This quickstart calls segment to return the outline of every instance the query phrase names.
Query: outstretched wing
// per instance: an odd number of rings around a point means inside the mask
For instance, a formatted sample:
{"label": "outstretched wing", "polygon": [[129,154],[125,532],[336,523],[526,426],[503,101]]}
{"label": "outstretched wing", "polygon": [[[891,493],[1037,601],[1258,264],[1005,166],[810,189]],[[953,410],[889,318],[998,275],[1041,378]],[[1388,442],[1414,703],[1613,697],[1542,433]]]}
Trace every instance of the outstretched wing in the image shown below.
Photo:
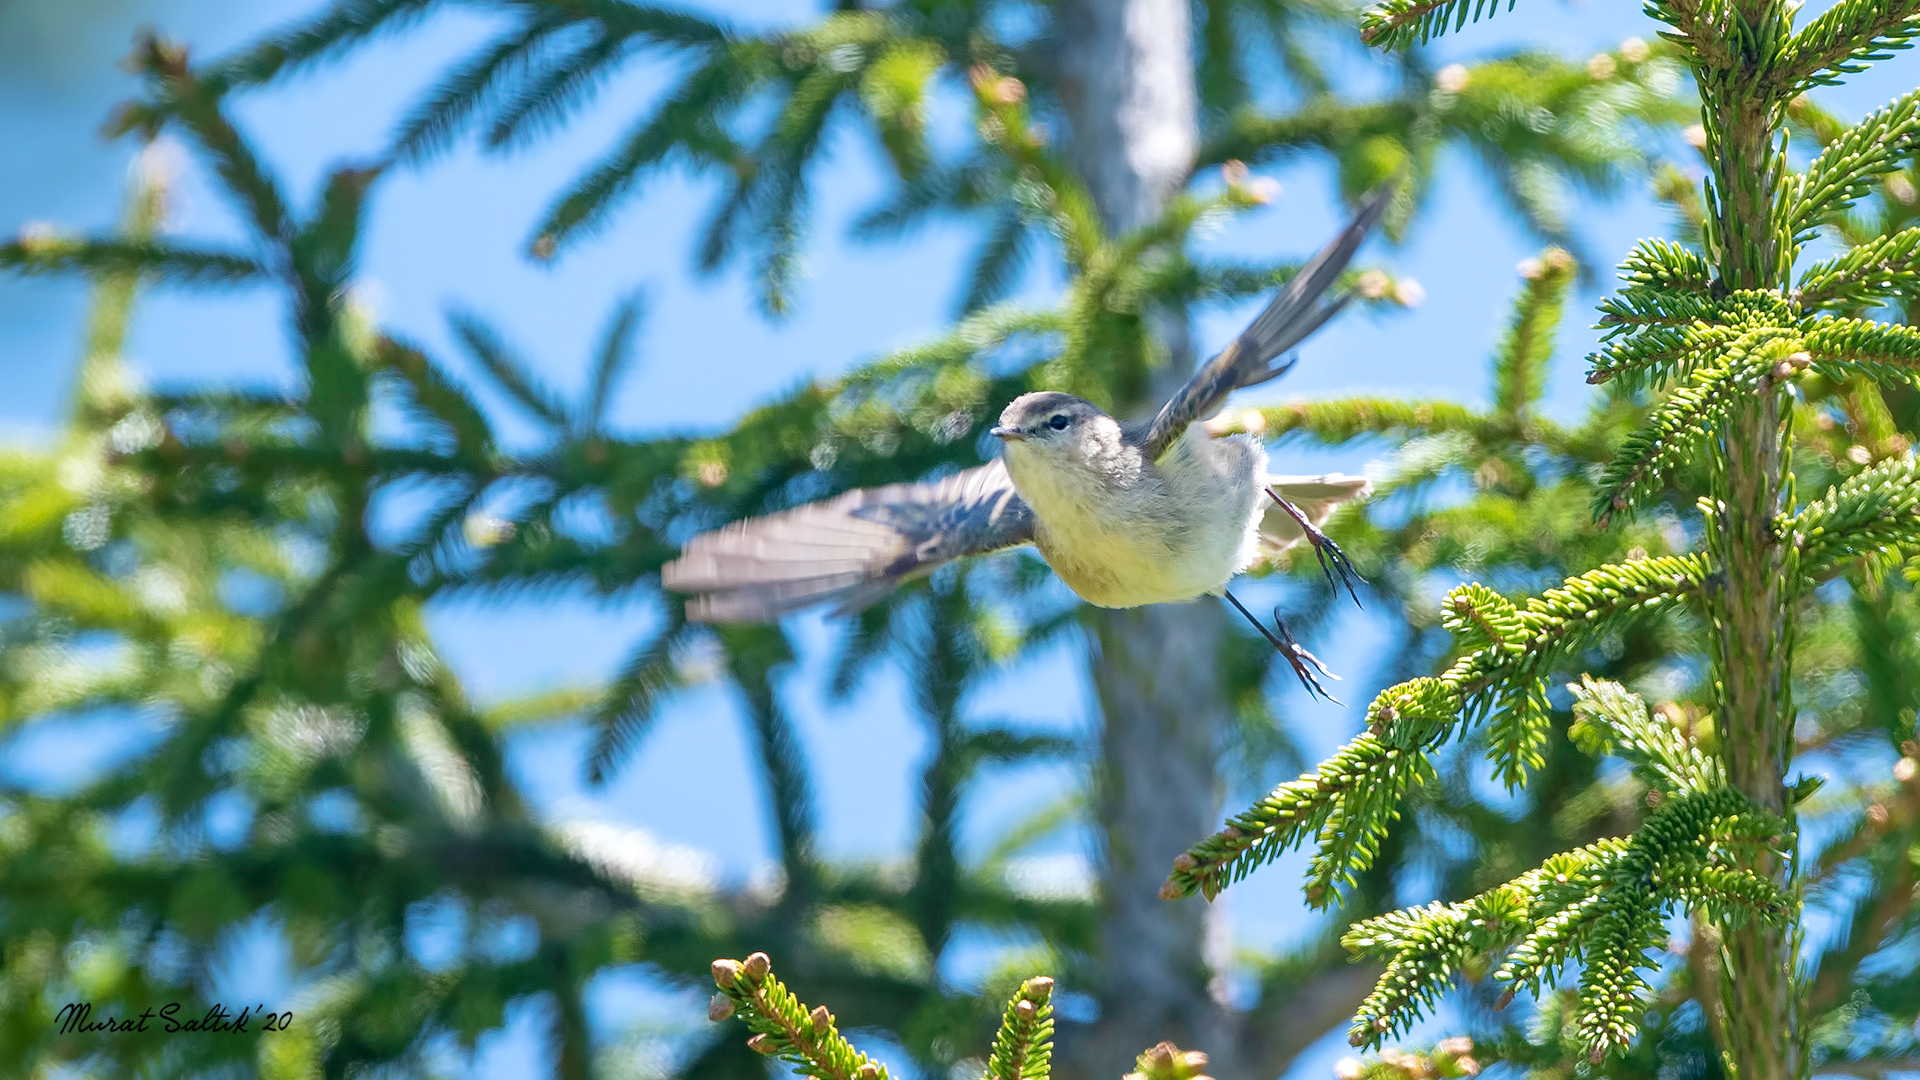
{"label": "outstretched wing", "polygon": [[1306,338],[1346,305],[1348,294],[1323,303],[1322,297],[1342,273],[1358,247],[1385,212],[1394,190],[1389,184],[1370,194],[1352,221],[1334,239],[1308,262],[1233,342],[1203,365],[1154,417],[1142,445],[1147,460],[1157,461],[1190,424],[1214,413],[1234,390],[1261,384],[1283,374],[1291,364],[1273,366],[1271,362]]}
{"label": "outstretched wing", "polygon": [[859,490],[780,513],[739,522],[692,539],[661,572],[664,587],[689,596],[688,617],[701,622],[767,622],[815,604],[833,603],[839,613],[854,612],[877,601],[900,583],[955,559],[1028,543],[1033,537],[1033,515],[1015,490],[1003,463],[999,460],[938,481]]}
{"label": "outstretched wing", "polygon": [[[1315,528],[1320,528],[1341,504],[1368,496],[1372,492],[1371,483],[1367,478],[1338,474],[1327,474],[1319,476],[1267,476],[1266,484],[1294,505]],[[1306,537],[1305,533],[1295,519],[1270,500],[1259,524],[1261,557],[1270,560]]]}

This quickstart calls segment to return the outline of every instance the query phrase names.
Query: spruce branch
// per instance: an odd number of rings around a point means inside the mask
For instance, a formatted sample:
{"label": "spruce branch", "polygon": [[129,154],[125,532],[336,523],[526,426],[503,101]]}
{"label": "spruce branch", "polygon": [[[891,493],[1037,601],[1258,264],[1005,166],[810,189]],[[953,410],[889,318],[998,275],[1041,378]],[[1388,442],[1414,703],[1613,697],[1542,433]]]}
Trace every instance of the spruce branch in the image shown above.
{"label": "spruce branch", "polygon": [[1514,304],[1512,319],[1494,355],[1494,387],[1495,411],[1510,423],[1517,425],[1527,418],[1544,390],[1546,368],[1552,353],[1566,293],[1576,277],[1576,263],[1564,249],[1550,248],[1524,265],[1525,284]]}
{"label": "spruce branch", "polygon": [[465,346],[470,355],[493,380],[497,387],[534,417],[559,430],[568,428],[568,410],[553,393],[542,384],[525,360],[516,354],[498,332],[473,313],[456,309],[447,315],[456,336]]}
{"label": "spruce branch", "polygon": [[1052,978],[1038,976],[1024,981],[1008,1002],[986,1066],[984,1080],[1046,1080],[1050,1077],[1054,1026],[1051,1002]]}
{"label": "spruce branch", "polygon": [[[1532,686],[1566,658],[1624,626],[1697,595],[1704,586],[1708,566],[1702,556],[1662,556],[1606,566],[1569,579],[1518,608],[1483,587],[1469,584],[1453,591],[1442,605],[1455,625],[1489,642],[1461,657],[1442,676],[1418,678],[1383,690],[1367,708],[1368,729],[1311,773],[1283,784],[1176,859],[1161,896],[1170,899],[1201,893],[1209,898],[1314,835],[1318,846],[1304,885],[1310,904],[1329,903],[1334,889],[1369,867],[1406,794],[1434,776],[1427,752],[1487,715],[1497,702]],[[1524,772],[1524,761],[1516,757],[1507,768]]]}
{"label": "spruce branch", "polygon": [[1805,336],[1805,348],[1815,372],[1842,382],[1854,375],[1865,375],[1878,381],[1895,385],[1911,385],[1920,374],[1920,329],[1898,324],[1851,318],[1827,318],[1812,322]]}
{"label": "spruce branch", "polygon": [[1141,1053],[1136,1060],[1136,1072],[1125,1074],[1122,1080],[1211,1080],[1204,1072],[1210,1060],[1207,1054],[1199,1051],[1182,1051],[1172,1042],[1162,1042]]}
{"label": "spruce branch", "polygon": [[1665,944],[1664,907],[1671,902],[1695,904],[1715,914],[1780,919],[1790,911],[1787,899],[1773,883],[1732,863],[1750,844],[1777,845],[1785,824],[1727,787],[1689,791],[1664,801],[1630,838],[1606,840],[1551,857],[1541,867],[1464,902],[1403,909],[1354,924],[1341,941],[1352,952],[1386,961],[1387,969],[1357,1013],[1349,1037],[1354,1046],[1375,1045],[1413,1023],[1452,989],[1452,973],[1476,957],[1508,950],[1493,978],[1508,989],[1502,1004],[1520,990],[1537,994],[1570,960],[1584,959],[1576,1026],[1595,1063],[1633,1040],[1649,989],[1641,972],[1656,967],[1645,955]]}
{"label": "spruce branch", "polygon": [[1787,207],[1786,223],[1798,243],[1870,192],[1877,178],[1902,166],[1912,151],[1916,135],[1920,133],[1920,89],[1916,89],[1875,111],[1831,141],[1811,163],[1799,180],[1781,193]]}
{"label": "spruce branch", "polygon": [[1770,74],[1773,81],[1791,94],[1816,85],[1839,85],[1843,76],[1863,72],[1872,62],[1889,58],[1894,52],[1911,47],[1911,38],[1920,31],[1920,0],[1841,0],[1797,32],[1783,47]]}
{"label": "spruce branch", "polygon": [[1302,399],[1278,405],[1223,412],[1208,424],[1208,431],[1216,436],[1241,432],[1274,439],[1295,431],[1332,446],[1369,435],[1411,436],[1450,433],[1492,436],[1494,423],[1470,407],[1447,401],[1405,400],[1381,398],[1350,398],[1346,399]]}
{"label": "spruce branch", "polygon": [[555,12],[530,20],[518,34],[505,35],[448,73],[403,119],[390,140],[388,153],[397,160],[424,163],[448,148],[473,116],[495,97],[501,84],[510,79],[528,63],[534,50],[566,24]]}
{"label": "spruce branch", "polygon": [[[1658,316],[1641,320],[1639,324],[1621,323],[1635,331],[1630,337],[1608,343],[1587,358],[1590,369],[1586,382],[1597,385],[1618,379],[1623,389],[1633,391],[1657,385],[1673,378],[1693,374],[1701,364],[1709,361],[1739,335],[1735,328],[1692,321],[1678,326],[1662,325],[1666,308]],[[1630,311],[1623,303],[1610,308],[1603,302],[1602,311]],[[1601,326],[1614,326],[1603,317]]]}
{"label": "spruce branch", "polygon": [[1920,227],[1914,227],[1875,236],[1838,257],[1813,264],[1802,276],[1795,297],[1804,308],[1857,309],[1920,290]]}
{"label": "spruce branch", "polygon": [[186,50],[147,32],[136,39],[131,64],[149,78],[158,99],[150,110],[137,107],[123,108],[106,130],[115,136],[143,126],[150,136],[165,118],[177,119],[201,146],[230,193],[246,212],[254,228],[271,243],[286,244],[293,236],[294,226],[283,194],[257,158],[249,144],[221,112],[218,86],[200,82],[189,69]]}
{"label": "spruce branch", "polygon": [[[1388,50],[1426,43],[1435,37],[1461,30],[1470,22],[1497,15],[1500,10],[1499,0],[1389,0],[1362,13],[1361,38],[1366,44]],[[1518,0],[1508,0],[1506,10],[1511,11]]]}
{"label": "spruce branch", "polygon": [[574,426],[577,434],[590,437],[602,430],[616,384],[632,363],[635,353],[633,340],[646,309],[644,293],[636,291],[623,298],[609,319],[602,336],[588,383],[588,395],[576,418]]}
{"label": "spruce branch", "polygon": [[747,1044],[759,1054],[779,1058],[803,1074],[821,1080],[887,1080],[887,1068],[853,1047],[841,1034],[825,1005],[809,1009],[772,974],[770,961],[765,953],[753,953],[743,961],[725,959],[713,961],[712,974],[720,992],[709,1009],[709,1018],[718,1022],[737,1016],[756,1033]]}
{"label": "spruce branch", "polygon": [[1619,277],[1633,288],[1667,293],[1676,292],[1689,292],[1705,296],[1710,295],[1717,274],[1713,265],[1705,256],[1673,241],[1655,238],[1639,240],[1619,267]]}
{"label": "spruce branch", "polygon": [[49,235],[28,234],[13,242],[0,245],[0,268],[28,275],[79,274],[138,274],[145,282],[204,286],[255,283],[270,273],[259,261],[242,253],[148,240],[98,240]]}
{"label": "spruce branch", "polygon": [[1643,428],[1631,435],[1603,472],[1593,502],[1594,518],[1604,526],[1616,512],[1629,514],[1660,493],[1674,473],[1689,463],[1717,438],[1735,411],[1752,393],[1770,392],[1776,364],[1800,348],[1801,340],[1796,331],[1764,326],[1739,335],[1712,361],[1697,362],[1692,371],[1655,411]]}
{"label": "spruce branch", "polygon": [[589,725],[595,734],[587,758],[587,776],[592,783],[604,783],[612,772],[636,750],[639,742],[650,725],[661,698],[686,684],[679,651],[685,646],[691,624],[686,621],[682,604],[669,604],[667,625],[649,642],[635,651],[590,716]]}
{"label": "spruce branch", "polygon": [[[1692,328],[1697,330],[1718,329],[1704,325],[1719,316],[1719,305],[1707,297],[1683,293],[1660,293],[1649,290],[1629,289],[1603,299],[1597,307],[1601,313],[1595,328],[1605,330],[1602,342],[1651,328],[1666,327]],[[1605,381],[1612,371],[1596,371],[1590,382]],[[1663,372],[1653,377],[1665,377]]]}
{"label": "spruce branch", "polygon": [[1724,768],[1718,760],[1701,751],[1670,724],[1650,713],[1640,698],[1613,681],[1596,679],[1583,673],[1580,682],[1567,685],[1573,696],[1575,721],[1569,733],[1577,747],[1590,754],[1614,753],[1631,763],[1644,778],[1663,792],[1703,791],[1725,786]]}
{"label": "spruce branch", "polygon": [[205,74],[210,82],[224,89],[260,84],[329,58],[385,32],[400,29],[421,19],[440,0],[337,0],[320,17],[279,32],[210,66]]}
{"label": "spruce branch", "polygon": [[1902,457],[1885,461],[1847,479],[1785,521],[1783,531],[1799,545],[1801,571],[1811,581],[1831,574],[1848,560],[1858,556],[1920,545],[1920,467],[1913,458]]}
{"label": "spruce branch", "polygon": [[536,227],[531,247],[536,256],[550,259],[563,245],[599,230],[616,201],[636,184],[644,172],[680,156],[696,167],[720,165],[738,169],[745,167],[740,159],[744,151],[727,132],[719,118],[764,86],[767,76],[757,50],[741,45],[715,51],[706,62],[690,71],[650,115],[634,126],[626,138],[553,202]]}

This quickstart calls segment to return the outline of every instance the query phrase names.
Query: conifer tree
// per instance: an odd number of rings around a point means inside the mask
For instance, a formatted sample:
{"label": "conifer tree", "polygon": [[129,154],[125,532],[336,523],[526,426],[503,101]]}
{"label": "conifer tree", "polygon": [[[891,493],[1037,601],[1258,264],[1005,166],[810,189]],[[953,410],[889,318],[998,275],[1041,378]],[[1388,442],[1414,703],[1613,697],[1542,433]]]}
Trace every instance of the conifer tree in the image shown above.
{"label": "conifer tree", "polygon": [[[1308,151],[1330,156],[1350,197],[1404,168],[1422,194],[1444,146],[1469,147],[1505,203],[1536,233],[1572,245],[1564,214],[1564,189],[1609,190],[1646,160],[1630,120],[1653,127],[1677,119],[1675,68],[1664,47],[1634,40],[1584,66],[1533,50],[1433,72],[1417,55],[1400,62],[1400,83],[1381,100],[1352,100],[1305,42],[1318,27],[1347,27],[1355,11],[1336,5],[1252,2],[1015,4],[929,0],[834,12],[799,28],[756,34],[682,12],[617,3],[532,2],[509,5],[515,24],[450,71],[395,134],[395,157],[418,161],[470,129],[492,148],[518,147],[563,120],[632,57],[667,52],[692,59],[674,90],[554,204],[529,237],[529,252],[545,259],[592,232],[647,175],[681,162],[717,178],[721,193],[698,256],[709,270],[734,253],[751,254],[764,308],[785,311],[807,223],[809,171],[837,117],[852,116],[884,146],[900,183],[861,225],[867,235],[893,235],[934,213],[958,211],[986,220],[960,306],[983,312],[1050,237],[1069,266],[1082,265],[1087,233],[1059,233],[1061,195],[1082,199],[1102,234],[1144,234],[1183,211],[1168,202],[1208,166],[1265,162]],[[1067,1031],[1062,1062],[1101,1076],[1122,1067],[1137,1028],[1216,1043],[1221,1070],[1264,1069],[1226,1049],[1242,1019],[1224,1010],[1186,958],[1203,948],[1205,914],[1192,906],[1172,916],[1151,897],[1161,864],[1219,812],[1219,753],[1264,674],[1263,665],[1213,660],[1242,649],[1216,611],[1193,607],[1080,619],[1104,724],[1095,819],[1104,836],[1101,1016],[1115,1030],[1086,1043]],[[1056,366],[1047,379],[1129,415],[1155,400],[1192,360],[1185,309],[1221,285],[1171,282],[1110,319],[1079,367]],[[271,79],[426,16],[433,0],[354,0],[210,67],[207,79],[222,90]],[[1006,147],[989,115],[977,141],[949,160],[934,153],[923,134],[930,99],[958,83],[991,86],[1027,119],[1039,155],[1074,177],[1071,191]],[[639,695],[632,710],[610,710],[609,747],[629,747],[652,698]],[[1256,88],[1254,71],[1282,71],[1296,99],[1282,107]],[[967,462],[974,447],[954,438],[948,454],[898,466]],[[632,660],[636,676],[663,653],[647,645]],[[1235,268],[1235,293],[1269,268]],[[1164,943],[1163,953],[1126,960],[1144,940]],[[772,122],[755,121],[771,99]]]}
{"label": "conifer tree", "polygon": [[[981,168],[1057,236],[1074,276],[1058,308],[985,307],[949,336],[808,386],[707,437],[627,438],[605,423],[605,389],[631,354],[635,307],[616,312],[588,383],[601,389],[579,404],[559,400],[480,322],[455,327],[484,372],[546,426],[549,439],[535,454],[501,449],[486,417],[435,360],[367,324],[350,302],[356,202],[382,173],[347,170],[305,223],[219,103],[242,80],[152,44],[141,55],[155,92],[121,121],[189,132],[258,230],[252,247],[217,249],[142,235],[92,241],[38,232],[0,251],[18,272],[91,272],[103,283],[97,358],[137,281],[198,287],[265,286],[284,292],[308,378],[295,394],[197,390],[153,393],[90,374],[73,428],[80,449],[14,460],[5,590],[32,615],[7,641],[9,724],[68,710],[157,703],[176,721],[149,756],[69,798],[10,792],[3,904],[9,1041],[24,1061],[74,1058],[101,1072],[204,1071],[233,1048],[214,1040],[186,1048],[47,1039],[49,995],[77,986],[131,1006],[203,975],[248,920],[284,917],[326,1037],[275,1041],[251,1064],[263,1076],[417,1060],[438,1034],[466,1041],[498,1024],[509,1001],[552,1001],[554,1045],[563,1076],[596,1069],[578,989],[595,973],[643,958],[672,979],[705,978],[708,957],[752,947],[794,956],[788,973],[809,994],[898,1036],[918,1065],[949,1069],[968,1052],[992,1060],[991,1019],[1020,978],[1041,968],[1100,993],[1098,910],[1009,888],[1000,871],[1018,836],[981,864],[962,865],[952,842],[967,778],[982,762],[1074,752],[1059,742],[970,721],[964,690],[999,659],[1077,627],[1073,611],[1047,610],[1028,591],[1042,571],[1030,560],[935,581],[867,614],[848,637],[840,682],[890,657],[910,663],[934,750],[911,875],[826,864],[814,849],[808,773],[769,678],[791,655],[779,630],[731,631],[718,639],[718,674],[742,691],[762,780],[773,796],[784,887],[776,897],[710,885],[630,861],[610,875],[604,858],[622,848],[530,822],[497,767],[505,726],[586,709],[601,733],[593,758],[599,769],[630,753],[662,696],[701,674],[698,631],[671,616],[611,687],[478,711],[459,690],[417,624],[419,606],[450,590],[523,589],[585,580],[608,591],[647,587],[672,536],[842,486],[892,480],[972,459],[977,430],[1005,398],[1034,385],[1068,385],[1106,402],[1137,392],[1154,356],[1141,297],[1182,303],[1252,295],[1288,269],[1209,264],[1186,251],[1195,222],[1243,209],[1261,194],[1244,172],[1215,197],[1180,196],[1137,231],[1116,230],[1036,123],[1047,118],[1048,80],[969,70]],[[1298,402],[1220,418],[1218,428],[1335,442],[1385,435],[1406,444],[1390,458],[1384,506],[1400,494],[1415,508],[1392,526],[1356,514],[1340,526],[1378,595],[1407,616],[1408,676],[1459,635],[1480,725],[1449,727],[1450,750],[1404,794],[1423,818],[1381,833],[1385,807],[1344,806],[1338,785],[1284,788],[1284,798],[1322,798],[1356,885],[1345,899],[1356,916],[1381,912],[1403,857],[1444,865],[1443,895],[1467,884],[1490,904],[1561,885],[1501,885],[1536,869],[1566,835],[1589,870],[1644,861],[1654,839],[1698,877],[1662,876],[1730,931],[1765,927],[1778,898],[1750,807],[1711,818],[1725,832],[1684,836],[1696,795],[1725,798],[1717,715],[1663,701],[1650,717],[1604,682],[1584,689],[1574,736],[1641,767],[1641,780],[1612,782],[1565,738],[1572,700],[1551,689],[1527,701],[1521,684],[1574,668],[1635,685],[1685,646],[1690,608],[1643,604],[1633,617],[1565,628],[1558,650],[1482,655],[1505,616],[1490,590],[1435,610],[1423,590],[1433,572],[1473,573],[1515,593],[1548,575],[1576,575],[1567,610],[1668,565],[1698,569],[1707,591],[1725,588],[1693,546],[1689,494],[1725,482],[1712,454],[1636,491],[1603,532],[1581,512],[1596,494],[1613,506],[1606,467],[1677,399],[1607,379],[1592,414],[1563,430],[1537,413],[1550,333],[1575,265],[1561,253],[1524,267],[1520,299],[1494,368],[1493,405],[1364,400]],[[1816,1054],[1859,1054],[1862,1024],[1879,1033],[1869,1052],[1888,1059],[1913,1014],[1912,980],[1865,962],[1911,929],[1911,889],[1902,885],[1920,806],[1904,764],[1863,815],[1831,788],[1787,809],[1799,816],[1830,801],[1853,823],[1782,895],[1872,879],[1854,934],[1822,956],[1803,1006]],[[1565,105],[1597,114],[1635,84],[1593,74],[1600,67],[1503,61],[1423,77],[1391,108],[1343,107],[1330,96],[1231,151],[1253,159],[1330,145],[1359,170],[1383,145],[1431,152],[1441,131],[1514,137],[1522,151],[1532,122],[1501,129],[1495,119]],[[1793,668],[1822,720],[1813,742],[1913,735],[1897,675],[1913,593],[1894,566],[1841,545],[1824,555],[1858,584],[1857,599],[1804,593],[1798,608],[1822,669]],[[1906,460],[1902,433],[1914,431],[1911,392],[1862,377],[1879,372],[1808,363],[1795,411],[1795,483],[1841,493]],[[1281,1066],[1319,1032],[1318,1017],[1364,998],[1373,970],[1344,965],[1330,941],[1257,969],[1257,1005],[1210,1051],[1233,1071]],[[1910,141],[1887,140],[1886,224],[1847,222],[1852,271],[1829,271],[1832,307],[1852,315],[1908,298],[1898,179],[1912,175]],[[424,970],[399,945],[413,904],[451,903],[484,928],[527,916],[540,928],[531,955],[474,949],[451,970]],[[1694,348],[1725,310],[1656,276],[1613,300],[1623,348],[1672,329]],[[979,988],[951,988],[933,976],[943,945],[963,922],[1034,934],[1050,946]],[[1478,1057],[1556,1066],[1595,1047],[1580,995],[1541,1015],[1558,1027],[1482,1040]],[[1251,751],[1276,735],[1263,693],[1271,659],[1249,634],[1219,643],[1226,694]],[[390,485],[432,481],[454,496],[396,547],[374,540],[361,510]],[[1464,781],[1461,735],[1550,788],[1516,821]],[[99,831],[156,797],[168,809],[165,844],[129,856]],[[1427,752],[1454,721],[1370,710],[1376,745]],[[756,1059],[735,1039],[699,1043],[686,1074],[755,1075]],[[476,511],[493,484],[534,481],[547,493],[506,522]],[[209,842],[208,815],[222,800],[257,804],[241,843]],[[77,628],[134,643],[129,664],[97,665],[69,645]],[[614,510],[612,539],[570,530],[568,500],[601,499]],[[1830,146],[1844,129],[1795,96],[1785,117]],[[1421,505],[1419,496],[1449,474],[1470,477],[1474,495],[1459,507]],[[1617,71],[1659,73],[1660,48],[1630,44],[1607,56]],[[1429,993],[1449,957],[1399,966],[1394,986]],[[222,589],[250,574],[268,581],[259,608],[238,609]],[[1633,302],[1674,306],[1695,322],[1641,327]],[[1419,916],[1370,924],[1369,935],[1426,932]],[[1639,849],[1610,847],[1609,828],[1655,832]],[[1650,1003],[1665,1048],[1676,1014],[1667,996]],[[1717,985],[1713,951],[1697,948],[1696,985]],[[349,876],[354,895],[310,887],[313,876]],[[1609,1059],[1608,1069],[1647,1067],[1644,1046]],[[403,439],[372,421],[385,408],[403,410]],[[1188,1068],[1186,1056],[1162,1053],[1141,1068]],[[1849,696],[1852,669],[1865,671],[1873,697]],[[1393,295],[1384,275],[1355,287]]]}
{"label": "conifer tree", "polygon": [[[1574,683],[1575,735],[1589,751],[1621,756],[1646,778],[1652,810],[1632,834],[1574,849],[1469,900],[1398,911],[1355,924],[1345,941],[1388,967],[1353,1022],[1354,1045],[1376,1045],[1438,1002],[1456,968],[1489,956],[1504,997],[1543,990],[1575,962],[1581,973],[1566,1029],[1596,1064],[1624,1051],[1638,1032],[1671,907],[1693,912],[1708,971],[1694,971],[1727,1070],[1744,1078],[1805,1076],[1810,1069],[1809,983],[1798,974],[1805,871],[1798,854],[1796,810],[1815,785],[1793,781],[1795,613],[1808,589],[1843,572],[1885,568],[1917,539],[1912,464],[1904,455],[1823,488],[1801,487],[1793,456],[1792,403],[1837,381],[1908,382],[1920,342],[1908,327],[1835,313],[1887,299],[1911,302],[1903,234],[1859,244],[1840,257],[1799,268],[1802,247],[1911,159],[1920,94],[1909,94],[1828,139],[1802,172],[1791,169],[1784,138],[1795,99],[1903,46],[1916,28],[1909,4],[1846,3],[1795,29],[1790,6],[1755,0],[1721,5],[1649,4],[1700,85],[1706,165],[1699,249],[1644,240],[1621,266],[1626,286],[1600,306],[1608,341],[1591,359],[1590,381],[1659,393],[1658,403],[1601,474],[1592,510],[1601,527],[1633,517],[1694,471],[1703,482],[1698,550],[1600,566],[1520,603],[1475,583],[1452,590],[1443,605],[1460,654],[1446,672],[1388,688],[1368,708],[1369,730],[1313,772],[1277,789],[1175,863],[1169,893],[1215,892],[1290,846],[1314,844],[1307,896],[1321,904],[1372,863],[1407,794],[1432,780],[1432,750],[1479,728],[1497,776],[1516,788],[1541,764],[1552,680],[1607,634],[1666,610],[1696,611],[1707,637],[1709,736],[1680,726],[1613,682]],[[1480,4],[1393,1],[1367,14],[1364,37],[1389,49],[1457,29],[1487,12]]]}

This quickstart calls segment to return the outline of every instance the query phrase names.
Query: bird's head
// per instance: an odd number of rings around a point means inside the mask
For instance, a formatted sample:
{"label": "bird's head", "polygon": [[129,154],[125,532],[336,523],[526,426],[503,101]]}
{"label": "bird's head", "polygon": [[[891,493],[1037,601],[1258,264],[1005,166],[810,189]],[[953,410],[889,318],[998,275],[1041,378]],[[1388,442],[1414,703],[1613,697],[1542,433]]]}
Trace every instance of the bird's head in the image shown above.
{"label": "bird's head", "polygon": [[1045,460],[1090,462],[1119,450],[1120,425],[1091,402],[1065,393],[1048,391],[1024,394],[1007,405],[991,433],[1006,443],[1008,462]]}

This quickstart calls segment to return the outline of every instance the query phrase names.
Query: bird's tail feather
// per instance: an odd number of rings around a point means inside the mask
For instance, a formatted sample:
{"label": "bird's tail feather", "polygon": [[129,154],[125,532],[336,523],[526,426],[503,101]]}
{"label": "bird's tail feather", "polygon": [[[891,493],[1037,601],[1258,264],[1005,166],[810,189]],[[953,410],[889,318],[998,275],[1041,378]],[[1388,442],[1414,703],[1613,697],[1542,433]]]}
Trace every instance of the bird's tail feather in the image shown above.
{"label": "bird's tail feather", "polygon": [[1354,253],[1383,216],[1393,197],[1394,185],[1386,185],[1369,195],[1349,224],[1320,251],[1297,274],[1242,333],[1236,342],[1234,387],[1243,388],[1264,383],[1285,372],[1290,365],[1270,366],[1271,361],[1299,344],[1341,310],[1352,298],[1348,293],[1324,303],[1321,298],[1345,270]]}

